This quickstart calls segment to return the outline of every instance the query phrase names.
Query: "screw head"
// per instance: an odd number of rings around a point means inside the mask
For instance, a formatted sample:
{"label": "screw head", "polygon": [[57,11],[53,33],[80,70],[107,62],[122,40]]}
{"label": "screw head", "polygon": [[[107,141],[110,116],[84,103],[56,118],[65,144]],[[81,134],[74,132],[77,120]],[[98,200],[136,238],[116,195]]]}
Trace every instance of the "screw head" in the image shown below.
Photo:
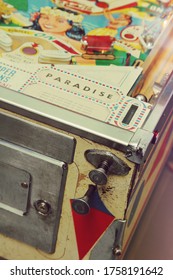
{"label": "screw head", "polygon": [[51,212],[51,206],[47,201],[43,200],[38,200],[34,202],[34,206],[36,210],[38,213],[39,214],[45,216],[49,215]]}
{"label": "screw head", "polygon": [[113,254],[118,257],[119,256],[122,254],[122,251],[120,247],[119,246],[115,246],[117,247],[113,248]]}
{"label": "screw head", "polygon": [[89,172],[89,177],[93,183],[95,183],[97,185],[105,185],[107,182],[107,176],[103,169],[102,168],[98,168],[100,169],[93,170]]}
{"label": "screw head", "polygon": [[21,185],[22,188],[27,189],[29,187],[27,183],[26,182],[22,182]]}
{"label": "screw head", "polygon": [[90,206],[89,205],[85,200],[81,198],[82,199],[74,199],[72,203],[72,207],[75,212],[81,215],[83,215],[88,214],[90,210]]}

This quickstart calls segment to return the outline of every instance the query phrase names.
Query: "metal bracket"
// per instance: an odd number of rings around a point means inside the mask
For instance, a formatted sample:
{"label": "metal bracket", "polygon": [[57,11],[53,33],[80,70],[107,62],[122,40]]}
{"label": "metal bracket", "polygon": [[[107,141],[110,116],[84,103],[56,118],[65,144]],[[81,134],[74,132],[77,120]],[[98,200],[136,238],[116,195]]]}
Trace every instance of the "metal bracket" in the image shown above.
{"label": "metal bracket", "polygon": [[113,246],[113,254],[116,256],[114,257],[119,257],[122,253],[122,248],[124,233],[126,224],[126,220],[117,220],[115,231],[115,238]]}
{"label": "metal bracket", "polygon": [[122,219],[117,219],[110,225],[96,244],[92,250],[90,256],[90,260],[112,260],[119,259],[120,256],[122,252],[124,233],[126,224],[126,220]]}
{"label": "metal bracket", "polygon": [[126,158],[130,161],[135,163],[140,164],[144,162],[147,156],[149,151],[149,147],[152,143],[153,138],[154,136],[152,132],[146,131],[142,129],[138,129],[132,138],[127,148],[126,154]]}

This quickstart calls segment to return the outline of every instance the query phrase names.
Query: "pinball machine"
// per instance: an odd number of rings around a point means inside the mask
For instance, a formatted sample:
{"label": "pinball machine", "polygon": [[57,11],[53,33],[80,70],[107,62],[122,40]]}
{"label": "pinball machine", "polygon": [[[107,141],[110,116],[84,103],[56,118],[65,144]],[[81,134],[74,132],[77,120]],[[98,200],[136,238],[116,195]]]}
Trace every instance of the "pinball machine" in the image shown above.
{"label": "pinball machine", "polygon": [[[131,239],[173,145],[173,116],[172,112],[173,96],[173,20],[172,16],[173,6],[172,1],[121,1],[121,6],[115,1],[60,1],[38,1],[40,7],[35,7],[32,1],[27,1],[21,12],[20,7],[11,6],[7,1],[3,1],[10,10],[9,15],[1,13],[0,38],[0,215],[0,256],[5,259],[94,260],[106,260],[123,259]],[[76,23],[63,35],[48,34],[48,31],[32,29],[33,25],[44,15],[44,21],[51,15],[68,17],[67,24]],[[29,21],[28,14],[32,14],[33,22]],[[83,32],[79,38],[79,30]],[[75,29],[75,41],[73,45]]]}

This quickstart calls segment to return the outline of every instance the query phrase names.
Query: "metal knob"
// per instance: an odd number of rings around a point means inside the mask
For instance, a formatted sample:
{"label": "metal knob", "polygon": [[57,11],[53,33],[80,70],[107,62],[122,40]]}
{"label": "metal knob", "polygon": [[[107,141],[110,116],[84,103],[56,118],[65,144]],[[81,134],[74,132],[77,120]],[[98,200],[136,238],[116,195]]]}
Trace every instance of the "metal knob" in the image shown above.
{"label": "metal knob", "polygon": [[107,182],[107,173],[109,169],[109,167],[111,164],[108,160],[104,160],[106,161],[103,161],[100,165],[98,169],[93,170],[89,172],[89,176],[92,182],[93,182],[98,185],[105,185]]}
{"label": "metal knob", "polygon": [[80,198],[76,199],[73,200],[72,205],[73,210],[79,214],[84,215],[89,213],[90,209],[90,200],[92,195],[96,189],[96,186],[92,185],[89,185],[88,189],[84,196]]}
{"label": "metal knob", "polygon": [[99,185],[105,185],[107,182],[107,175],[111,174],[118,175],[125,175],[129,173],[130,167],[123,161],[119,158],[113,154],[107,151],[97,150],[88,150],[85,152],[85,156],[88,162],[89,162],[96,167],[96,169],[89,172],[89,177],[94,184]]}
{"label": "metal knob", "polygon": [[140,101],[147,102],[147,97],[144,95],[139,93],[139,94],[136,95],[135,98]]}

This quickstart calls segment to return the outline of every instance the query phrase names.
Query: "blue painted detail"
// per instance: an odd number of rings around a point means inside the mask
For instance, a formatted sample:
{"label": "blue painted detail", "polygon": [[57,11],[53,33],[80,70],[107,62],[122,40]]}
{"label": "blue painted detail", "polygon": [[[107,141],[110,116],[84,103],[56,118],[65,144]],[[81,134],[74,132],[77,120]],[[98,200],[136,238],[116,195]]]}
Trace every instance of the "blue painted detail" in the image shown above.
{"label": "blue painted detail", "polygon": [[91,208],[94,208],[101,211],[102,212],[107,213],[105,214],[111,215],[113,216],[111,212],[106,208],[104,204],[101,200],[97,190],[97,188],[94,193],[93,193],[89,202]]}

